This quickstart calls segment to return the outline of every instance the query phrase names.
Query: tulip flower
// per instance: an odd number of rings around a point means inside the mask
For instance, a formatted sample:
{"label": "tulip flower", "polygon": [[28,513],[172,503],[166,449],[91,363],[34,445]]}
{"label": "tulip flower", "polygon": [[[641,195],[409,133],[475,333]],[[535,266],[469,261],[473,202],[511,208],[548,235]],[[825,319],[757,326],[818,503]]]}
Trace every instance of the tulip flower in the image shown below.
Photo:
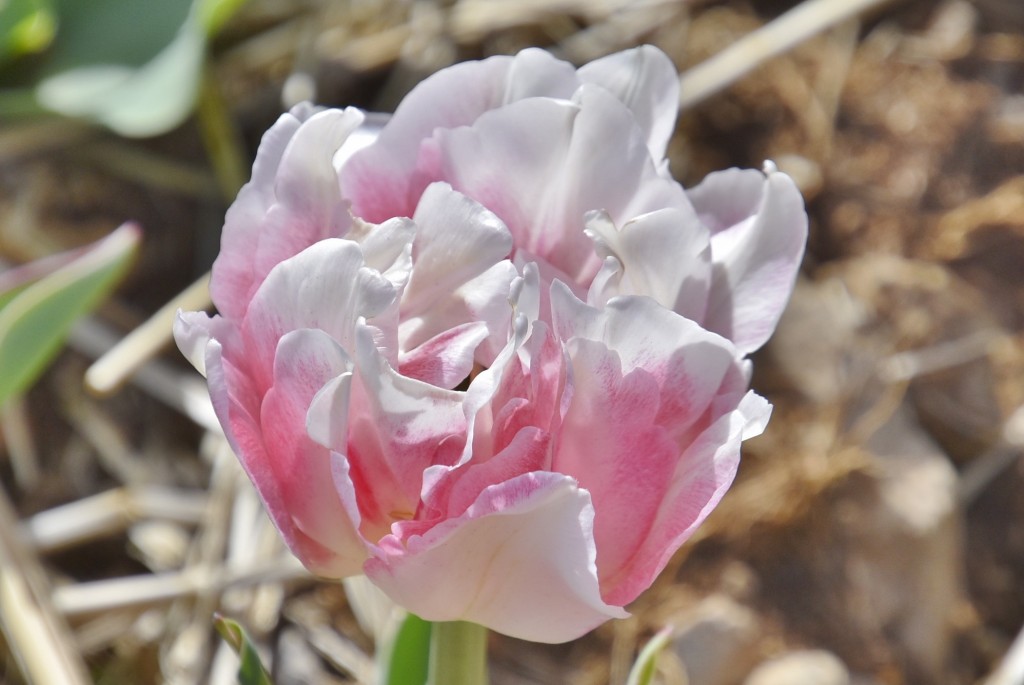
{"label": "tulip flower", "polygon": [[735,476],[742,441],[764,430],[771,406],[749,389],[750,354],[769,338],[785,305],[801,259],[808,223],[794,182],[774,169],[720,171],[687,192],[669,175],[664,151],[675,125],[679,77],[666,55],[648,46],[616,54],[577,69],[540,50],[456,65],[431,77],[411,92],[376,137],[366,138],[361,111],[298,107],[281,117],[262,140],[250,180],[229,210],[210,288],[219,314],[182,313],[174,329],[178,346],[208,379],[213,404],[230,442],[288,545],[312,572],[333,579],[363,573],[400,605],[430,621],[469,621],[515,637],[544,642],[572,640],[611,618],[620,617],[718,503]]}

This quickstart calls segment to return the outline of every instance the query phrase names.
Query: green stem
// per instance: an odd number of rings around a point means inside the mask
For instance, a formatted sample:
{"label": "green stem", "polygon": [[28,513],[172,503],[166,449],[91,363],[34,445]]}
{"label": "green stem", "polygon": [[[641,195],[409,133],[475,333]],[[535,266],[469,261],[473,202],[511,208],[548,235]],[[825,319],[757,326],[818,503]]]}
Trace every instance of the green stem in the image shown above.
{"label": "green stem", "polygon": [[198,100],[196,113],[201,135],[221,192],[228,202],[233,201],[238,191],[248,178],[249,166],[241,136],[214,76],[212,64],[208,62],[205,66]]}
{"label": "green stem", "polygon": [[429,676],[427,685],[488,685],[487,667],[487,629],[470,622],[434,622],[431,632]]}

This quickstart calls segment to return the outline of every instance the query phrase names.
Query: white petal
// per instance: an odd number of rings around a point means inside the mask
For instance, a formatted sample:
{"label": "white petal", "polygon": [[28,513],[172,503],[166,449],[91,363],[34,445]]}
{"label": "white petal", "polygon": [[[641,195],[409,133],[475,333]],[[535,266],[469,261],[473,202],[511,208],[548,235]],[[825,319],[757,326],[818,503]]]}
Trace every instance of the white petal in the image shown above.
{"label": "white petal", "polygon": [[601,266],[590,242],[583,234],[585,213],[593,209],[605,209],[618,224],[654,209],[689,206],[679,185],[658,175],[642,133],[627,108],[608,92],[596,86],[583,85],[570,102],[547,99],[525,99],[483,115],[470,127],[436,133],[438,175],[497,214],[511,230],[517,247],[543,259],[586,287]]}
{"label": "white petal", "polygon": [[669,140],[675,127],[679,98],[679,78],[674,63],[660,50],[648,44],[596,60],[580,68],[578,74],[581,81],[602,86],[613,94],[630,109],[646,136],[653,160],[660,160],[664,157]]}
{"label": "white petal", "polygon": [[807,218],[799,191],[788,176],[775,172],[766,177],[758,171],[734,169],[709,175],[702,183],[689,192],[697,212],[712,231],[711,244],[714,273],[705,326],[733,340],[741,352],[749,353],[759,348],[770,337],[787,302],[801,262],[807,237]]}
{"label": "white petal", "polygon": [[463,517],[442,523],[422,536],[403,541],[385,539],[379,552],[364,567],[369,578],[399,604],[429,621],[469,620],[510,636],[533,641],[555,643],[577,638],[610,618],[627,617],[625,610],[603,603],[597,582],[594,545],[591,533],[593,511],[588,494],[577,487],[572,479],[556,473],[528,474],[486,489]]}
{"label": "white petal", "polygon": [[347,447],[349,398],[352,379],[352,372],[343,372],[327,382],[316,394],[310,402],[306,418],[306,430],[310,438],[319,444],[335,452],[344,453]]}
{"label": "white petal", "polygon": [[357,244],[347,240],[331,239],[322,241],[276,266],[270,273],[254,297],[243,323],[243,330],[249,343],[254,372],[260,377],[265,377],[270,359],[280,337],[292,330],[307,328],[325,330],[344,350],[354,350],[355,325],[361,317],[371,317],[383,311],[395,299],[394,287],[377,272],[364,266],[361,251]]}
{"label": "white petal", "polygon": [[595,242],[596,253],[602,257],[614,256],[621,266],[614,290],[601,283],[606,294],[601,300],[606,300],[614,294],[629,295],[645,295],[681,315],[699,322],[704,318],[711,281],[711,250],[708,231],[691,209],[669,208],[642,215],[617,228],[605,212],[593,212],[587,216],[587,233]]}
{"label": "white petal", "polygon": [[472,322],[484,322],[489,334],[476,351],[477,361],[483,365],[490,365],[507,340],[509,325],[512,314],[508,300],[509,286],[518,274],[510,262],[503,261],[496,264],[479,276],[465,283],[447,297],[434,303],[434,307],[417,316],[403,317],[399,331],[402,351],[410,351],[448,330]]}
{"label": "white petal", "polygon": [[194,367],[205,377],[206,373],[206,348],[211,338],[221,337],[217,334],[230,335],[230,328],[218,323],[219,317],[212,317],[204,312],[185,312],[178,310],[173,326],[173,335],[178,348]]}
{"label": "white petal", "polygon": [[352,231],[345,237],[360,244],[366,265],[383,273],[394,268],[414,239],[417,229],[413,221],[406,218],[397,217],[378,224],[372,224],[358,219],[354,221]]}
{"label": "white petal", "polygon": [[[404,316],[417,315],[429,310],[435,303],[510,255],[513,247],[512,236],[501,220],[479,203],[454,190],[446,183],[434,183],[426,189],[417,208],[414,220],[418,229],[413,252],[415,267],[403,298],[402,309]],[[507,285],[501,295],[508,294]]]}

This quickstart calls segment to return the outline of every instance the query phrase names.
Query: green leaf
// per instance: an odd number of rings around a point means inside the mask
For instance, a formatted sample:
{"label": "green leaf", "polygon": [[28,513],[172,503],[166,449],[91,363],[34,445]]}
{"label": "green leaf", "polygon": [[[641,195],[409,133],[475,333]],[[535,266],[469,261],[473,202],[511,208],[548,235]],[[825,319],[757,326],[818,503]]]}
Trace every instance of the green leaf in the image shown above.
{"label": "green leaf", "polygon": [[273,685],[270,677],[261,662],[258,654],[247,634],[237,622],[217,614],[214,618],[214,627],[224,640],[233,648],[240,658],[240,664],[238,674],[238,682],[242,685]]}
{"label": "green leaf", "polygon": [[227,21],[232,16],[245,4],[248,0],[199,0],[198,8],[200,21],[208,36],[214,36]]}
{"label": "green leaf", "polygon": [[[90,119],[126,137],[147,137],[162,134],[180,125],[193,110],[199,93],[208,40],[244,4],[243,0],[5,0],[13,3],[55,2],[59,29],[51,48],[31,71],[7,83],[8,88],[0,92],[0,112],[16,113],[25,109],[19,99],[26,86],[42,108],[66,116]],[[3,45],[0,31],[0,60]]]}
{"label": "green leaf", "polygon": [[0,275],[0,406],[12,395],[22,392],[37,378],[60,349],[76,319],[88,312],[110,293],[127,271],[137,250],[141,233],[135,225],[125,224],[110,235],[87,248],[47,258]]}
{"label": "green leaf", "polygon": [[51,42],[56,31],[56,19],[51,3],[47,0],[0,0],[0,64],[8,60],[22,55],[36,53],[46,48]]}
{"label": "green leaf", "polygon": [[127,137],[148,137],[172,130],[187,118],[194,106],[198,91],[205,50],[205,36],[197,19],[191,13],[171,42],[151,60],[138,68],[117,64],[97,64],[68,69],[40,82],[36,90],[37,99],[44,107],[67,116],[90,118]]}
{"label": "green leaf", "polygon": [[659,654],[668,643],[672,635],[672,627],[670,626],[661,630],[651,638],[641,651],[629,674],[627,685],[650,685],[656,672],[657,660]]}
{"label": "green leaf", "polygon": [[381,669],[383,674],[379,681],[385,685],[423,685],[427,682],[429,662],[431,623],[411,614],[407,614],[398,629],[390,646],[378,646],[382,651]]}

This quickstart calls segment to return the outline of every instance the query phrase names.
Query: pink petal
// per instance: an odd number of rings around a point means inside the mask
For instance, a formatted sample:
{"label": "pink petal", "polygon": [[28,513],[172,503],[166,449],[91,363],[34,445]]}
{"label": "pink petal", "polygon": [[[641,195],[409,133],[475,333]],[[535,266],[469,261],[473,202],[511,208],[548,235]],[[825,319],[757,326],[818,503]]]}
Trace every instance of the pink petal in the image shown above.
{"label": "pink petal", "polygon": [[688,193],[699,215],[711,230],[712,260],[715,266],[705,325],[710,329],[732,339],[741,353],[749,353],[759,348],[770,337],[787,302],[802,258],[807,236],[807,219],[802,198],[793,181],[783,173],[771,172],[766,176],[757,171],[732,169],[710,175]]}
{"label": "pink petal", "polygon": [[[332,551],[335,557],[331,568],[342,568],[345,576],[356,573],[365,556],[365,545],[355,528],[358,521],[352,521],[335,486],[330,450],[313,441],[307,431],[307,412],[314,397],[328,381],[348,373],[350,365],[347,355],[328,335],[320,331],[306,329],[288,333],[280,341],[274,363],[274,384],[267,392],[261,408],[260,426],[266,451],[266,463],[258,463],[249,455],[239,455],[260,492],[270,479],[280,496],[283,509],[268,508],[276,521],[287,516],[299,531]],[[336,420],[345,420],[342,413]]]}
{"label": "pink petal", "polygon": [[667,564],[676,550],[687,540],[717,505],[734,479],[739,462],[741,440],[751,437],[767,422],[771,407],[761,398],[750,391],[736,410],[721,416],[690,444],[678,460],[676,470],[670,477],[670,485],[640,545],[627,565],[621,568],[615,583],[606,589],[606,600],[612,603],[628,603],[649,587]]}
{"label": "pink petal", "polygon": [[579,69],[578,76],[582,82],[596,84],[608,90],[629,108],[637,122],[646,135],[652,159],[658,161],[664,158],[667,146],[675,127],[679,98],[679,77],[673,62],[660,50],[648,44],[636,48],[616,53],[589,63]]}
{"label": "pink petal", "polygon": [[[556,330],[567,347],[572,363],[573,399],[562,427],[553,469],[576,477],[591,494],[596,512],[595,525],[599,573],[606,602],[625,604],[620,587],[636,565],[650,564],[647,540],[676,476],[682,452],[706,428],[719,396],[738,381],[745,382],[734,348],[723,339],[643,297],[622,297],[611,300],[604,310],[594,310],[573,297],[565,286],[557,282],[551,291]],[[696,492],[690,505],[701,509],[711,493]]]}
{"label": "pink petal", "polygon": [[521,98],[542,96],[569,97],[578,84],[572,66],[540,50],[526,50],[513,57],[497,56],[478,62],[465,62],[436,73],[414,88],[403,100],[375,143],[352,157],[340,172],[345,196],[352,200],[354,214],[370,221],[379,222],[393,216],[412,216],[421,192],[432,179],[417,179],[415,171],[421,143],[439,128],[451,128],[470,124],[487,111]]}
{"label": "pink petal", "polygon": [[[272,519],[293,553],[313,572],[328,577],[340,577],[354,573],[366,552],[354,553],[347,543],[351,541],[343,533],[344,521],[338,525],[338,531],[322,541],[306,533],[291,515],[292,502],[284,482],[279,480],[275,456],[266,446],[260,422],[261,393],[253,386],[244,366],[244,359],[232,361],[218,340],[211,340],[208,346],[205,363],[212,402],[230,445],[255,485]],[[338,556],[339,549],[345,550],[345,556]]]}
{"label": "pink petal", "polygon": [[401,355],[399,371],[401,375],[443,388],[453,389],[469,376],[473,369],[475,350],[488,335],[487,326],[482,322],[469,322],[449,329]]}
{"label": "pink petal", "polygon": [[472,451],[455,465],[443,468],[429,468],[425,474],[422,495],[424,506],[413,527],[431,526],[439,519],[460,515],[485,488],[524,473],[551,470],[551,443],[567,410],[571,391],[567,384],[565,355],[559,343],[543,322],[533,322],[529,340],[514,339],[508,349],[515,355],[503,354],[498,364],[482,373],[472,383],[467,415],[473,417]]}
{"label": "pink petal", "polygon": [[362,114],[356,109],[316,111],[306,106],[300,106],[281,117],[263,139],[254,167],[252,180],[244,186],[228,212],[222,236],[221,252],[214,266],[210,292],[221,313],[230,318],[240,319],[254,293],[272,267],[325,237],[341,237],[348,231],[350,220],[347,207],[342,201],[331,159],[335,151],[362,120]]}
{"label": "pink petal", "polygon": [[551,473],[529,473],[486,489],[463,515],[439,525],[422,535],[402,540],[388,537],[364,567],[368,576],[395,601],[425,619],[434,621],[467,620],[517,638],[553,643],[575,639],[610,618],[627,616],[625,610],[602,602],[597,582],[594,545],[591,533],[593,511],[588,494],[579,489],[571,478]]}
{"label": "pink petal", "polygon": [[455,463],[463,450],[466,428],[461,394],[400,375],[380,356],[373,342],[371,330],[360,326],[356,359],[357,371],[349,407],[349,432],[347,457],[362,519],[364,536],[369,540],[385,535],[392,521],[411,518],[417,513],[424,471],[434,465]]}

